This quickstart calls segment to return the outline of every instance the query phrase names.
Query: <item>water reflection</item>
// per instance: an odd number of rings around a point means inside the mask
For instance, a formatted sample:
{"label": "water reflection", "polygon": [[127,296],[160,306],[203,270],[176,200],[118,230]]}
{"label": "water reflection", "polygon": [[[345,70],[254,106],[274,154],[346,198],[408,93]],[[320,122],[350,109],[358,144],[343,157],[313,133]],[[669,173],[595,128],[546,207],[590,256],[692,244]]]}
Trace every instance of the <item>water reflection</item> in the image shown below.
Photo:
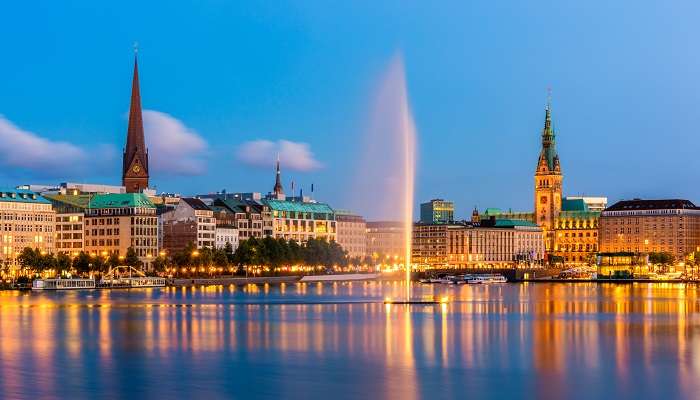
{"label": "water reflection", "polygon": [[158,290],[40,293],[0,292],[0,393],[7,398],[21,397],[50,398],[67,394],[77,398],[126,396],[312,398],[332,392],[337,398],[457,398],[469,393],[473,398],[598,398],[602,397],[693,398],[698,391],[700,371],[698,316],[700,309],[696,287],[679,284],[518,284],[451,287],[414,285],[414,295],[449,295],[454,301],[448,304],[425,306],[385,305],[380,301],[386,296],[400,296],[406,288],[399,282],[300,284],[277,286],[174,288]]}

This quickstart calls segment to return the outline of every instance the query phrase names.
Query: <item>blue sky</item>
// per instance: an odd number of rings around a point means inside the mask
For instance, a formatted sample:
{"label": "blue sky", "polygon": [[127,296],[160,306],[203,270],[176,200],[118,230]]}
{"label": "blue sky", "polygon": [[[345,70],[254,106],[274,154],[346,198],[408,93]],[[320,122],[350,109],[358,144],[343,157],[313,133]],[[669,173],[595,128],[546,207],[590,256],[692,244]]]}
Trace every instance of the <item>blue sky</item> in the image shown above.
{"label": "blue sky", "polygon": [[[397,52],[403,54],[409,97],[418,133],[417,202],[437,196],[455,200],[459,216],[467,216],[473,206],[532,209],[532,174],[536,163],[547,87],[551,87],[565,194],[607,195],[611,201],[633,197],[681,197],[700,202],[697,180],[700,115],[700,53],[693,44],[699,33],[700,5],[692,2],[606,1],[573,2],[551,1],[506,2],[316,1],[233,2],[223,1],[161,2],[47,2],[8,2],[0,16],[0,94],[0,166],[0,186],[31,182],[86,181],[118,184],[120,177],[120,152],[124,143],[133,58],[131,45],[138,40],[143,108],[150,111],[152,136],[174,138],[159,146],[161,171],[151,173],[158,190],[191,194],[219,190],[268,192],[274,182],[272,167],[249,153],[253,149],[276,152],[281,140],[305,161],[284,170],[285,184],[292,180],[306,188],[315,182],[317,198],[346,209],[355,166],[363,151],[359,141],[367,124],[369,106],[388,64]],[[357,210],[371,216],[372,210]]]}

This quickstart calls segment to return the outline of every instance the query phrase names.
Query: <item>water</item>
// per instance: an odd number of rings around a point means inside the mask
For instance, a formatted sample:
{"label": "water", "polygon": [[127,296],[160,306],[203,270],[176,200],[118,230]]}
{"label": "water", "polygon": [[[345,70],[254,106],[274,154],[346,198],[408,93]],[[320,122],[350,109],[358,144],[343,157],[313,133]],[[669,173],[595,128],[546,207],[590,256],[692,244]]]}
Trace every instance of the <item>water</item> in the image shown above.
{"label": "water", "polygon": [[0,397],[7,398],[199,398],[230,398],[307,399],[320,397],[378,399],[462,398],[479,399],[521,398],[582,399],[609,398],[697,398],[700,394],[700,336],[696,287],[679,284],[521,284],[450,286],[414,284],[413,297],[450,295],[453,301],[447,305],[411,306],[381,304],[385,296],[402,297],[405,289],[403,282],[369,283],[299,284],[276,286],[217,287],[38,293],[0,292]]}

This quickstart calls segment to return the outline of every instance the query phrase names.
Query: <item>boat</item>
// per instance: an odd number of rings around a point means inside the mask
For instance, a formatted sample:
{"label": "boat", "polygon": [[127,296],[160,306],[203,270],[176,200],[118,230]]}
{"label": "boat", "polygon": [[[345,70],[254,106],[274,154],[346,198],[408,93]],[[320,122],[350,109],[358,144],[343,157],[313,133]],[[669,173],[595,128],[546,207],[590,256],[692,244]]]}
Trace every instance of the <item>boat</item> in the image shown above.
{"label": "boat", "polygon": [[98,288],[136,288],[159,287],[164,287],[166,284],[166,278],[147,276],[142,272],[130,266],[118,266],[109,270],[102,278],[98,284]]}
{"label": "boat", "polygon": [[478,274],[476,275],[471,275],[466,277],[466,283],[471,284],[479,284],[500,283],[506,283],[507,279],[503,275],[499,274]]}
{"label": "boat", "polygon": [[33,281],[31,289],[34,290],[69,290],[92,289],[96,288],[95,279],[73,278],[64,279],[58,278],[52,278],[50,279],[37,279]]}

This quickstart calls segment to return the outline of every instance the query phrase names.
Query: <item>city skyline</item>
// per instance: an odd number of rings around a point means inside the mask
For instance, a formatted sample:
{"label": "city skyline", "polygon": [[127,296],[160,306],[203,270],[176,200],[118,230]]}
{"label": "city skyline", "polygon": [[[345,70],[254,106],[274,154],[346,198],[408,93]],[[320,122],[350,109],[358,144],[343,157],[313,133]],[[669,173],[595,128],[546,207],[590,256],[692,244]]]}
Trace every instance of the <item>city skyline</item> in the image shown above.
{"label": "city skyline", "polygon": [[[8,145],[0,146],[3,166],[0,186],[61,181],[119,184],[119,161],[126,129],[132,62],[130,47],[134,39],[140,43],[141,90],[146,134],[154,169],[151,179],[159,191],[198,194],[222,190],[267,192],[273,182],[275,152],[294,155],[281,162],[286,191],[292,180],[306,191],[313,182],[319,199],[345,209],[353,167],[362,151],[358,144],[368,117],[367,108],[380,76],[398,49],[404,55],[411,108],[415,115],[419,143],[416,205],[437,196],[456,202],[456,217],[467,218],[473,206],[532,210],[532,174],[538,151],[547,87],[553,87],[553,117],[567,194],[607,195],[611,202],[632,197],[700,199],[700,190],[679,184],[691,180],[697,163],[692,157],[693,137],[686,135],[700,114],[691,109],[698,81],[690,74],[697,60],[692,52],[682,52],[683,25],[691,20],[674,9],[664,9],[664,15],[677,18],[676,29],[643,29],[644,18],[654,15],[652,8],[632,10],[641,17],[619,29],[612,22],[624,9],[604,7],[567,29],[565,21],[576,9],[560,5],[526,10],[529,17],[544,11],[527,25],[528,34],[519,41],[512,40],[518,29],[509,30],[486,47],[470,42],[460,48],[457,34],[486,35],[491,25],[474,17],[481,14],[497,20],[500,25],[515,18],[507,9],[472,6],[466,16],[478,22],[466,30],[444,10],[430,10],[424,18],[444,21],[442,36],[424,30],[419,20],[392,33],[379,28],[378,43],[363,50],[346,31],[334,32],[329,21],[348,29],[353,20],[374,21],[398,8],[385,4],[376,12],[345,20],[341,10],[322,21],[318,3],[316,7],[287,5],[282,8],[296,17],[271,9],[257,11],[277,20],[274,27],[260,23],[250,11],[226,9],[221,16],[191,17],[195,27],[209,22],[221,24],[226,16],[239,23],[237,33],[262,36],[255,49],[240,40],[225,46],[220,37],[203,44],[207,32],[200,32],[185,40],[169,28],[160,34],[141,25],[156,9],[146,7],[130,31],[124,23],[125,10],[113,10],[93,38],[75,41],[79,27],[69,27],[47,42],[6,43],[14,61],[1,66],[5,96],[0,100],[0,135]],[[648,49],[631,46],[634,31],[653,41],[659,61],[646,55]],[[616,39],[606,42],[576,36],[595,23],[601,26],[600,34]],[[42,34],[52,30],[50,4],[36,12]],[[59,10],[67,18],[88,17],[96,13],[78,5],[75,10]],[[422,33],[425,41],[446,40],[430,53],[413,40]],[[551,30],[561,29],[561,37],[548,36],[535,25],[549,18]],[[411,3],[401,10],[414,17],[425,10]],[[24,16],[28,12],[16,4],[9,12]],[[217,49],[232,50],[243,57],[223,56]],[[11,21],[1,32],[20,28]],[[45,62],[37,62],[42,52],[49,55]],[[593,55],[606,53],[609,57],[602,61]],[[301,74],[316,64],[313,75]],[[567,47],[573,37],[581,46]],[[494,51],[498,44],[508,44],[501,52]],[[545,57],[557,50],[557,61]],[[106,27],[122,27],[108,34]],[[353,210],[370,217],[369,210]],[[170,44],[163,35],[175,36]],[[436,57],[425,61],[426,52]]]}

